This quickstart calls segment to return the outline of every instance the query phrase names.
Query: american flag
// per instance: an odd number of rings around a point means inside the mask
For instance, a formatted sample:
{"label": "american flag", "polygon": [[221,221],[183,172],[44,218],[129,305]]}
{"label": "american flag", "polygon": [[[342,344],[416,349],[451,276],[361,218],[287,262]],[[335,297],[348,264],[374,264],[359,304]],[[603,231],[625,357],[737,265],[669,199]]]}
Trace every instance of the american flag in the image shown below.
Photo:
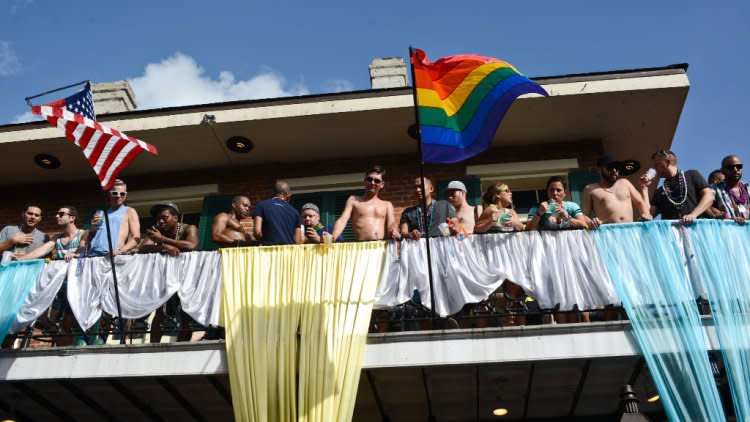
{"label": "american flag", "polygon": [[94,109],[90,83],[87,83],[83,90],[66,98],[51,102],[44,105],[32,106],[32,112],[45,118],[50,124],[63,130],[67,138],[82,150],[99,179],[103,190],[109,190],[120,172],[139,154],[144,150],[158,155],[157,149],[152,145],[100,124],[95,119]]}

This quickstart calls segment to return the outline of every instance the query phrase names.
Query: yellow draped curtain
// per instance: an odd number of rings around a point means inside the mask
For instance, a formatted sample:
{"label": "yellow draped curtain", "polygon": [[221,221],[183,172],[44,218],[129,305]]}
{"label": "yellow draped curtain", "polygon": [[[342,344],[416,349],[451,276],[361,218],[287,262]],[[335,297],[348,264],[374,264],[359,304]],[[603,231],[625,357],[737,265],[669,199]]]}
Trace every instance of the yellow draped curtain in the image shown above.
{"label": "yellow draped curtain", "polygon": [[384,241],[327,245],[298,245],[228,249],[221,250],[223,275],[223,315],[226,332],[226,346],[235,419],[239,421],[350,421],[353,413],[369,322],[376,289],[383,267],[386,248]]}

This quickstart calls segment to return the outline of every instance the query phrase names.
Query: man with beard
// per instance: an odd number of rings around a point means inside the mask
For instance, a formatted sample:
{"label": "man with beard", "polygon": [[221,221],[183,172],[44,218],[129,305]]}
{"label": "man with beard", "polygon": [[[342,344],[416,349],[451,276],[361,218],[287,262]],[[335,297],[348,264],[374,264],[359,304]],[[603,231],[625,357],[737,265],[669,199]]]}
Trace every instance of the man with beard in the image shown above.
{"label": "man with beard", "polygon": [[387,238],[400,239],[400,235],[394,215],[394,209],[391,202],[380,199],[378,195],[384,186],[385,169],[380,166],[373,166],[365,173],[364,184],[364,193],[360,196],[350,196],[341,215],[334,225],[332,237],[337,240],[342,234],[350,218],[351,218],[355,239],[359,241],[374,240],[382,240]]}
{"label": "man with beard", "polygon": [[713,186],[715,197],[714,205],[711,213],[719,218],[732,219],[743,225],[750,216],[750,204],[748,183],[741,181],[743,170],[743,165],[739,157],[732,155],[728,155],[722,161],[721,171],[725,177],[724,181]]}
{"label": "man with beard", "polygon": [[249,220],[251,203],[248,197],[243,195],[238,195],[233,198],[229,211],[220,213],[213,218],[212,229],[212,241],[221,247],[227,247],[246,246],[250,244],[255,240],[253,234],[253,225],[250,218]]}
{"label": "man with beard", "polygon": [[50,241],[49,236],[36,228],[42,217],[42,210],[37,204],[28,204],[24,208],[21,214],[22,219],[20,225],[11,225],[4,227],[0,233],[0,253],[9,252],[18,257],[30,252]]}
{"label": "man with beard", "polygon": [[431,180],[425,177],[424,181],[426,205],[426,217],[423,213],[422,204],[423,195],[422,190],[422,179],[416,178],[414,184],[415,188],[414,193],[415,205],[404,210],[400,218],[401,236],[414,240],[418,240],[422,237],[437,237],[442,235],[439,227],[441,223],[445,223],[447,218],[456,218],[456,212],[453,206],[447,200],[433,200],[434,188]]}
{"label": "man with beard", "polygon": [[633,160],[619,161],[608,155],[604,155],[597,162],[600,179],[598,183],[590,184],[585,187],[583,194],[583,214],[589,217],[593,211],[595,217],[590,220],[590,227],[597,228],[602,224],[626,223],[634,220],[633,208],[638,211],[640,220],[648,220],[652,219],[647,203],[629,180],[620,177],[635,173],[640,167],[640,162]]}

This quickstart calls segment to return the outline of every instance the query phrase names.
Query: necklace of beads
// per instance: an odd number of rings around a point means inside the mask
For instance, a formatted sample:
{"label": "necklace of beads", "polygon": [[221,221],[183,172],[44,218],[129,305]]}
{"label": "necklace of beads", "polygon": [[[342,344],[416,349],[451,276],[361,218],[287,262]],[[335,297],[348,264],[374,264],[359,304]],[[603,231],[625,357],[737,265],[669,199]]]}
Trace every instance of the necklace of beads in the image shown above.
{"label": "necklace of beads", "polygon": [[432,212],[434,208],[435,202],[436,201],[432,201],[427,211],[427,217],[428,221],[427,226],[427,230],[423,228],[424,220],[422,217],[422,208],[418,206],[417,208],[418,222],[418,227],[421,233],[429,236],[428,230],[431,226],[432,218]]}
{"label": "necklace of beads", "polygon": [[674,183],[671,179],[667,179],[663,185],[663,189],[669,202],[677,209],[681,209],[686,201],[687,197],[687,186],[686,179],[682,171],[678,170]]}
{"label": "necklace of beads", "polygon": [[736,194],[733,189],[727,189],[728,193],[735,205],[747,205],[749,197],[748,192],[746,188],[744,183],[739,183],[738,188],[739,194]]}

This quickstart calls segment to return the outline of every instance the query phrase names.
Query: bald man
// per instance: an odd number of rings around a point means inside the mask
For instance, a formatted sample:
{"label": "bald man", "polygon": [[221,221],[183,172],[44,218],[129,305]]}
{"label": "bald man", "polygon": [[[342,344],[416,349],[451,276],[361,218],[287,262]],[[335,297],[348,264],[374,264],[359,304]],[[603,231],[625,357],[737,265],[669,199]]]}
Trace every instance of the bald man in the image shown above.
{"label": "bald man", "polygon": [[288,202],[291,197],[291,190],[289,184],[282,180],[277,180],[274,185],[272,198],[261,202],[257,205],[253,213],[254,221],[254,230],[255,238],[260,241],[261,245],[274,245],[302,243],[302,235],[300,227],[300,216],[297,210],[292,206]]}

